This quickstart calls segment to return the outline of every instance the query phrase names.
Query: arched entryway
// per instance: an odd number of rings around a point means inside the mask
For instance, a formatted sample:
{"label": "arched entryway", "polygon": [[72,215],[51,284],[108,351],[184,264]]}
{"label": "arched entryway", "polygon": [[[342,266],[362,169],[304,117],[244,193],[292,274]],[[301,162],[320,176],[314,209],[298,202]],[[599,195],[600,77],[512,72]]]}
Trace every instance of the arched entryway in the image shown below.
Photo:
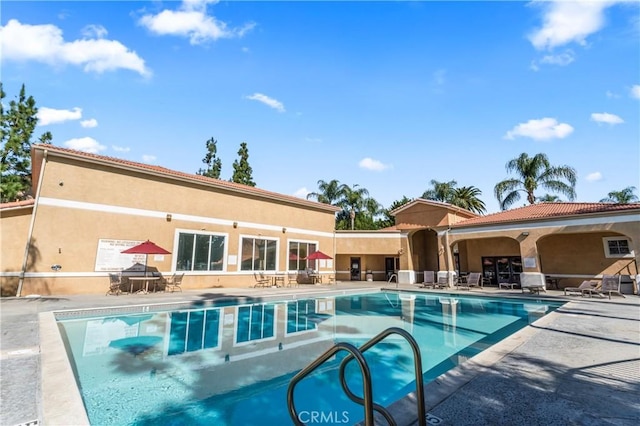
{"label": "arched entryway", "polygon": [[516,239],[508,237],[494,237],[490,238],[479,238],[454,241],[451,246],[457,273],[463,275],[470,272],[481,272],[484,284],[496,286],[500,283],[520,283],[520,275],[523,270],[519,243]]}

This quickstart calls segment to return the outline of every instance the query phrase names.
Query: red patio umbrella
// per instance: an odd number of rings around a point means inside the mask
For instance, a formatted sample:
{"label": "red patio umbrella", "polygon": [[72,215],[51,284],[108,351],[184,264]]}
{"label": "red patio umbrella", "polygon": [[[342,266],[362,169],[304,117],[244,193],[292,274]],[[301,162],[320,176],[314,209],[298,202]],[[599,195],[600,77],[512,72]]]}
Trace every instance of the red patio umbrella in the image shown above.
{"label": "red patio umbrella", "polygon": [[147,273],[147,260],[149,254],[170,254],[172,253],[159,246],[149,240],[146,241],[123,251],[120,253],[129,254],[145,254],[145,265],[144,263],[145,277]]}
{"label": "red patio umbrella", "polygon": [[326,259],[332,259],[332,257],[320,251],[317,251],[307,256],[307,260]]}

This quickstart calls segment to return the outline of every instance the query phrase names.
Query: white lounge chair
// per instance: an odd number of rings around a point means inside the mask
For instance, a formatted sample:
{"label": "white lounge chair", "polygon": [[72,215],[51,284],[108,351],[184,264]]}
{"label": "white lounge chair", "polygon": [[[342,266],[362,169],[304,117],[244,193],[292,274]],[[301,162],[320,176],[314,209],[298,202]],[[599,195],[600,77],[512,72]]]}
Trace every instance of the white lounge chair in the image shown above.
{"label": "white lounge chair", "polygon": [[588,280],[584,280],[578,287],[565,287],[564,290],[564,295],[577,294],[581,295],[581,296],[585,294],[585,290],[591,290],[596,288],[597,284],[596,282]]}
{"label": "white lounge chair", "polygon": [[423,277],[423,281],[422,283],[418,283],[419,286],[425,288],[430,288],[428,287],[434,288],[436,284],[435,281],[435,275],[434,271],[424,271]]}
{"label": "white lounge chair", "polygon": [[472,272],[467,275],[466,280],[459,279],[456,284],[456,286],[459,290],[460,287],[471,290],[471,287],[481,287],[481,274],[477,272]]}

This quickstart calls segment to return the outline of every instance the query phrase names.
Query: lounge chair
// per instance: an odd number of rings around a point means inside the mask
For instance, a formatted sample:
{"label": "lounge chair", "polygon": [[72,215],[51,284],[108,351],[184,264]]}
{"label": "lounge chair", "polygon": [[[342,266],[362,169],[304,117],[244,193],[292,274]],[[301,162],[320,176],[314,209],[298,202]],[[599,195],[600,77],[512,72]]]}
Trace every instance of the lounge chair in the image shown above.
{"label": "lounge chair", "polygon": [[471,291],[471,287],[482,287],[481,282],[481,274],[477,272],[472,272],[467,275],[466,280],[459,279],[456,283],[456,289],[465,288]]}
{"label": "lounge chair", "polygon": [[288,272],[287,275],[287,286],[291,287],[293,285],[297,286],[297,273],[295,272]]}
{"label": "lounge chair", "polygon": [[583,290],[588,290],[595,289],[597,285],[597,283],[593,281],[588,280],[584,280],[578,287],[565,287],[564,290],[564,295],[577,294],[581,295],[581,296],[585,294]]}
{"label": "lounge chair", "polygon": [[423,283],[417,283],[418,286],[425,288],[435,288],[436,283],[435,280],[435,275],[434,271],[424,271],[423,279]]}
{"label": "lounge chair", "polygon": [[603,298],[607,294],[610,300],[612,294],[616,294],[625,298],[625,296],[620,292],[621,276],[619,275],[603,275],[602,280],[600,285],[592,289],[587,289],[583,290],[583,294],[587,294],[591,297],[593,294],[597,294]]}
{"label": "lounge chair", "polygon": [[181,274],[174,273],[165,283],[165,291],[168,291],[173,292],[177,290],[181,291],[182,292],[181,286],[182,280],[185,274],[183,273],[179,273]]}

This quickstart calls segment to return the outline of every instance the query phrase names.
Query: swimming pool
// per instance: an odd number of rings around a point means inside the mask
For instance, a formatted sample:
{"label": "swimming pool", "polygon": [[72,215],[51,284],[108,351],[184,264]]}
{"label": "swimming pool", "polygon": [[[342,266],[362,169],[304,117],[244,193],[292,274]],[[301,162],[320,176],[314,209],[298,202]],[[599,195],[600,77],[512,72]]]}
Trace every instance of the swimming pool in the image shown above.
{"label": "swimming pool", "polygon": [[[563,304],[554,302],[422,293],[377,292],[368,294],[241,304],[226,301],[171,310],[153,306],[130,308],[139,312],[119,312],[97,315],[89,311],[56,314],[90,422],[102,425],[143,425],[158,424],[221,425],[286,424],[290,422],[286,402],[287,385],[293,376],[336,342],[345,341],[359,346],[373,336],[391,326],[403,328],[413,335],[421,347],[425,384]],[[363,410],[344,396],[338,380],[338,367],[345,354],[339,354],[296,388],[296,404],[298,412],[308,417],[318,413],[325,424],[352,424],[362,420]],[[374,401],[387,406],[414,390],[413,360],[409,346],[403,339],[389,337],[365,354],[373,376]],[[347,369],[348,381],[352,390],[362,389],[357,366],[352,362]]]}

